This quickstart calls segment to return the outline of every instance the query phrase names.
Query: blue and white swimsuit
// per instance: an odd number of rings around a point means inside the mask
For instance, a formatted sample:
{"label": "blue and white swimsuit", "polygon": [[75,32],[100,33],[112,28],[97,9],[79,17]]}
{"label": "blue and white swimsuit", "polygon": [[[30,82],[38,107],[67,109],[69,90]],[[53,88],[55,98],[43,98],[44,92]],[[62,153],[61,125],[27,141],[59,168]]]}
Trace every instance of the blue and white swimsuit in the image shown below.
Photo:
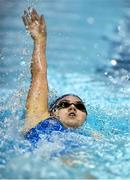
{"label": "blue and white swimsuit", "polygon": [[64,131],[68,129],[66,128],[62,125],[58,119],[54,118],[47,118],[47,119],[42,121],[37,125],[33,128],[28,131],[25,135],[25,139],[29,140],[32,144],[36,144],[40,139],[42,137],[39,137],[43,134],[47,134],[50,135],[52,132],[57,131],[63,132]]}

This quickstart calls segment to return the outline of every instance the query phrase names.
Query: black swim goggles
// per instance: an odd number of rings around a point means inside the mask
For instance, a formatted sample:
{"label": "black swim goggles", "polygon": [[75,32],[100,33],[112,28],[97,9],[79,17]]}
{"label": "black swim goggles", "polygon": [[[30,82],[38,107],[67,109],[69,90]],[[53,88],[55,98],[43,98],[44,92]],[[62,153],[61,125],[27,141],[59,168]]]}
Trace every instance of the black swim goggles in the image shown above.
{"label": "black swim goggles", "polygon": [[71,103],[67,101],[63,101],[59,102],[59,104],[57,104],[56,108],[60,109],[64,108],[68,108],[69,107],[73,104],[76,108],[77,109],[81,111],[86,113],[87,114],[86,108],[85,107],[83,103],[82,102],[72,103]]}

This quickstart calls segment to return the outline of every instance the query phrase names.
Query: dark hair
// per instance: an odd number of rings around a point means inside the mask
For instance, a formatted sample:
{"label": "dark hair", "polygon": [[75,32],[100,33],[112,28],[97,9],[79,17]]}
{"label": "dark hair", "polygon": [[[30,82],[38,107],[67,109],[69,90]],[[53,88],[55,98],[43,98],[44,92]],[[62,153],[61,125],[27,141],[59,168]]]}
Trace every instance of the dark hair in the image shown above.
{"label": "dark hair", "polygon": [[[52,110],[56,108],[58,101],[59,101],[63,98],[69,96],[73,96],[79,98],[82,103],[84,104],[83,100],[78,96],[74,94],[73,94],[69,93],[71,94],[66,94],[62,96],[61,96],[54,101],[50,104],[49,111],[52,112]],[[87,111],[86,109],[86,113],[87,115]]]}

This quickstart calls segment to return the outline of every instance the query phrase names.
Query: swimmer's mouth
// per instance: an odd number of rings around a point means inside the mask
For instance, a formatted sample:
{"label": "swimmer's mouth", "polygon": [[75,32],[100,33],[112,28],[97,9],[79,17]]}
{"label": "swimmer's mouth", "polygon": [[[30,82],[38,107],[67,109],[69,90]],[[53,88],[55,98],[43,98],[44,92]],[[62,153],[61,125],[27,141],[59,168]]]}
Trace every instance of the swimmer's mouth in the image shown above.
{"label": "swimmer's mouth", "polygon": [[68,114],[70,118],[71,117],[76,117],[76,113],[72,112]]}

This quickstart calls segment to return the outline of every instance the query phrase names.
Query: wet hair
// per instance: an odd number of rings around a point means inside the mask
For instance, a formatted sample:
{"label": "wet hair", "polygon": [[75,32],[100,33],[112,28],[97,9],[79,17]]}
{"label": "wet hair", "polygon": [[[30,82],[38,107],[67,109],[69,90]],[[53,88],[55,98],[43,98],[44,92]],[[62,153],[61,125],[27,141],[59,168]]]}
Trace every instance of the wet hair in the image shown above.
{"label": "wet hair", "polygon": [[[83,100],[78,96],[74,94],[69,93],[71,94],[66,94],[62,96],[61,96],[51,103],[49,108],[49,112],[51,112],[56,108],[59,101],[65,97],[69,96],[73,96],[76,97],[84,104]],[[86,113],[87,115],[87,111],[86,109]]]}

